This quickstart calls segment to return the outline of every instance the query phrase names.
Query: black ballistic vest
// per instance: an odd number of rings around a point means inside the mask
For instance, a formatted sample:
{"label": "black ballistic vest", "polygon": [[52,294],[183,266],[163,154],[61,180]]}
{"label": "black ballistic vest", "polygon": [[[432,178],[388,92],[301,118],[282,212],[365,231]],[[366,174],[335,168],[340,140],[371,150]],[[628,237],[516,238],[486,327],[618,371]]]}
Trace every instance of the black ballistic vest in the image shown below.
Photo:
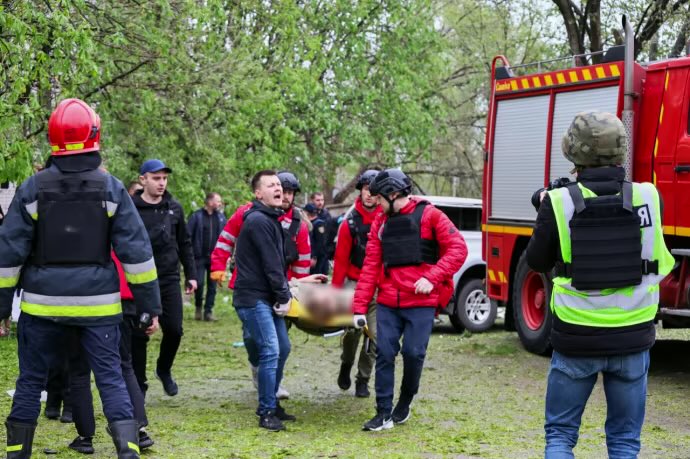
{"label": "black ballistic vest", "polygon": [[35,177],[38,190],[37,210],[38,214],[37,231],[33,249],[33,263],[39,266],[60,265],[98,265],[105,266],[112,263],[110,253],[111,246],[110,223],[106,205],[106,177],[97,170],[66,174],[51,168],[40,172]]}
{"label": "black ballistic vest", "polygon": [[389,217],[385,224],[381,237],[381,241],[383,253],[384,268],[418,265],[423,263],[436,264],[439,258],[439,250],[436,240],[421,239],[421,221],[424,210],[429,203],[421,200],[417,205],[413,213],[403,215],[399,213]]}
{"label": "black ballistic vest", "polygon": [[559,273],[572,278],[572,286],[579,290],[596,290],[610,288],[619,288],[641,284],[642,275],[654,271],[654,267],[649,263],[643,263],[641,256],[642,245],[640,227],[640,218],[633,208],[632,201],[632,183],[623,181],[620,194],[600,196],[591,198],[584,198],[578,185],[571,185],[567,187],[575,207],[575,212],[569,223],[571,238],[572,263],[563,265],[564,272]]}
{"label": "black ballistic vest", "polygon": [[353,242],[350,255],[350,260],[351,264],[361,269],[362,268],[365,257],[366,246],[368,241],[368,236],[371,226],[370,224],[364,224],[362,216],[357,210],[353,210],[347,220],[348,225]]}

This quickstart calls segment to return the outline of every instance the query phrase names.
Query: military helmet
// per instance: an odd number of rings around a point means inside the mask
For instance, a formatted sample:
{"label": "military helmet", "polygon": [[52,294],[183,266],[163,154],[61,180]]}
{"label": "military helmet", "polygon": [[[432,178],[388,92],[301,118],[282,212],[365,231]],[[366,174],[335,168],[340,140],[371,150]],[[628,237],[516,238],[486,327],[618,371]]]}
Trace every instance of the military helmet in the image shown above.
{"label": "military helmet", "polygon": [[380,171],[371,169],[367,170],[360,175],[357,181],[356,188],[357,190],[361,190],[366,185],[371,185],[371,183],[375,178]]}
{"label": "military helmet", "polygon": [[288,171],[280,171],[277,175],[281,182],[281,185],[284,190],[291,190],[296,193],[301,191],[300,183],[296,176],[292,173]]}
{"label": "military helmet", "polygon": [[614,114],[598,111],[586,111],[576,114],[569,128],[562,139],[562,149],[564,156],[578,167],[593,167],[623,164],[627,143],[627,135],[622,122]]}
{"label": "military helmet", "polygon": [[370,191],[372,195],[381,195],[386,196],[398,192],[403,195],[407,195],[411,192],[412,186],[412,182],[408,176],[399,169],[387,169],[377,174],[370,184]]}

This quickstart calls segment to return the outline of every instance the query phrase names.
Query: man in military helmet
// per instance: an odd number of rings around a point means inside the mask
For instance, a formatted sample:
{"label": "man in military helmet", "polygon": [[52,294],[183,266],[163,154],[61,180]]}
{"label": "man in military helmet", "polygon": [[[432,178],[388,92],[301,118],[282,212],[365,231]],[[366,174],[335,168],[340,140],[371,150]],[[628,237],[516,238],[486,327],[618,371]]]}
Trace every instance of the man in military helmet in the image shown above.
{"label": "man in military helmet", "polygon": [[[365,322],[370,303],[377,289],[376,324],[377,343],[375,388],[377,414],[362,427],[364,431],[377,431],[392,428],[394,424],[402,424],[409,419],[412,400],[418,391],[427,348],[437,308],[448,304],[454,289],[452,278],[465,261],[467,250],[463,237],[445,214],[426,201],[409,196],[412,186],[411,180],[400,169],[388,169],[379,173],[370,184],[370,193],[377,195],[383,212],[379,213],[372,223],[364,261],[353,299],[354,327],[361,327]],[[395,359],[400,350],[403,357],[403,374],[398,402],[393,409]]]}
{"label": "man in military helmet", "polygon": [[[334,261],[332,285],[339,288],[347,287],[352,288],[359,279],[365,256],[365,251],[368,240],[368,235],[375,217],[381,210],[376,197],[371,194],[370,185],[378,173],[378,170],[367,170],[359,176],[356,187],[360,194],[355,201],[354,207],[341,223],[338,233]],[[350,373],[354,363],[362,334],[361,330],[354,329],[343,336],[342,343],[341,366],[337,381],[339,387],[343,390],[348,390],[351,385]],[[375,347],[369,342],[364,340],[359,356],[355,384],[355,397],[370,397],[368,385],[375,359]],[[376,304],[371,304],[367,316],[369,327],[375,334]]]}
{"label": "man in military helmet", "polygon": [[551,341],[554,349],[548,379],[545,414],[546,458],[574,457],[572,451],[577,442],[582,413],[599,374],[602,373],[608,408],[605,427],[609,457],[637,457],[640,449],[640,434],[644,418],[649,352],[655,340],[654,320],[659,302],[659,283],[672,269],[674,260],[664,243],[662,228],[662,210],[659,193],[651,183],[628,183],[623,167],[627,139],[623,124],[615,115],[602,112],[590,111],[577,114],[562,140],[563,153],[574,165],[577,181],[543,193],[533,235],[527,248],[527,258],[530,268],[545,273],[554,270],[551,303],[553,318]]}
{"label": "man in military helmet", "polygon": [[40,407],[40,395],[45,386],[49,369],[61,364],[71,338],[75,336],[92,369],[119,458],[139,458],[138,427],[120,367],[119,345],[122,316],[118,272],[111,258],[111,248],[122,262],[126,278],[138,304],[153,318],[161,313],[156,268],[148,235],[126,190],[120,181],[100,169],[100,119],[90,106],[78,99],[66,99],[59,103],[48,122],[48,136],[52,151],[51,165],[26,180],[17,191],[0,232],[0,320],[9,317],[15,288],[22,288],[18,346],[19,372],[11,412],[7,419],[7,458],[12,459],[29,458]]}

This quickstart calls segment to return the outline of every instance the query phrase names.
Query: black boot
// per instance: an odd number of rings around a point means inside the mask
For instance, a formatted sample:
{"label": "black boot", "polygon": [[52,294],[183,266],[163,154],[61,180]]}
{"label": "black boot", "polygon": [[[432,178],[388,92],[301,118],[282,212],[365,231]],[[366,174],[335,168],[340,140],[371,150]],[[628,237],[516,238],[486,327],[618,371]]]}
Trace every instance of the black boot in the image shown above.
{"label": "black boot", "polygon": [[344,390],[348,390],[351,386],[351,379],[350,374],[352,367],[351,363],[342,362],[341,365],[339,374],[337,382],[340,389]]}
{"label": "black boot", "polygon": [[63,406],[63,409],[62,414],[60,418],[60,422],[63,423],[73,423],[73,417],[72,410],[70,406]]}
{"label": "black boot", "polygon": [[82,454],[94,454],[95,450],[93,446],[93,442],[92,437],[85,437],[77,436],[68,446],[69,448],[78,452]]}
{"label": "black boot", "polygon": [[141,450],[143,450],[151,447],[155,444],[147,432],[144,428],[140,428],[139,433],[139,445]]}
{"label": "black boot", "polygon": [[134,420],[123,420],[110,423],[108,427],[108,432],[113,439],[116,449],[118,459],[139,459],[139,434],[138,423]]}
{"label": "black boot", "polygon": [[357,379],[355,383],[355,396],[359,398],[365,398],[370,397],[370,392],[368,386],[368,380],[361,379]]}
{"label": "black boot", "polygon": [[49,393],[47,397],[44,413],[45,417],[52,420],[57,420],[60,416],[60,412],[62,401],[60,396],[53,393]]}
{"label": "black boot", "polygon": [[30,459],[32,452],[32,446],[36,425],[12,422],[7,420],[5,424],[7,432],[7,459]]}

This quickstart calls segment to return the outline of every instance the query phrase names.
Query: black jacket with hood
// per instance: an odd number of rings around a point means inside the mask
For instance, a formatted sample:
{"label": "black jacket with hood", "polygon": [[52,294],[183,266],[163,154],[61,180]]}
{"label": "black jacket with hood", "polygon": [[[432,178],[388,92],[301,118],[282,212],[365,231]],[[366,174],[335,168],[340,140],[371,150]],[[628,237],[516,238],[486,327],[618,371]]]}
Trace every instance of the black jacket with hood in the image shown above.
{"label": "black jacket with hood", "polygon": [[284,304],[290,300],[291,296],[286,275],[286,270],[284,252],[284,233],[278,217],[282,215],[282,211],[270,208],[255,199],[251,208],[245,213],[242,228],[238,236],[235,253],[235,260],[237,271],[237,276],[234,288],[233,303],[236,308],[247,307],[255,307],[258,301],[262,301],[272,306],[276,303]]}

